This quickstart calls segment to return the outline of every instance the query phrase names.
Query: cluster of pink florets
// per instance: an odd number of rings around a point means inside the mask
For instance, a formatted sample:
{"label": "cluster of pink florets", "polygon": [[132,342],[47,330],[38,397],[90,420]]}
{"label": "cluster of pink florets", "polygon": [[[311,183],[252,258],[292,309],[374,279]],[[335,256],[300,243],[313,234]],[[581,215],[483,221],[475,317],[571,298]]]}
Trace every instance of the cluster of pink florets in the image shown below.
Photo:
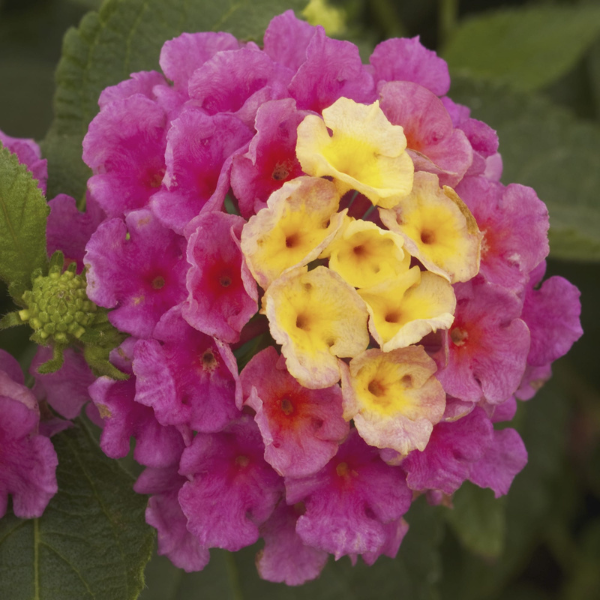
{"label": "cluster of pink florets", "polygon": [[[88,182],[87,213],[78,213],[73,199],[63,195],[49,202],[48,251],[62,250],[67,258],[87,268],[88,297],[109,310],[111,324],[131,336],[112,355],[113,364],[131,376],[125,381],[93,377],[79,354],[68,350],[61,372],[38,377],[40,396],[67,419],[75,417],[90,396],[89,415],[102,427],[101,448],[112,458],[125,457],[135,437],[134,458],[146,468],[134,486],[137,492],[151,495],[145,517],[158,531],[159,552],[189,572],[206,566],[211,546],[234,551],[264,539],[257,563],[261,577],[294,585],[316,577],[330,554],[373,562],[382,554],[394,557],[409,526],[403,519],[416,493],[425,493],[432,504],[447,501],[466,479],[505,495],[528,455],[515,429],[494,430],[494,423],[513,419],[517,398],[527,401],[551,374],[550,366],[580,336],[578,291],[560,276],[542,283],[548,251],[546,207],[529,187],[499,184],[502,166],[496,133],[446,96],[450,83],[446,63],[414,39],[392,39],[378,45],[365,66],[353,44],[328,38],[322,29],[297,20],[291,11],[273,19],[265,35],[263,49],[224,33],[184,34],[162,46],[159,72],[143,72],[101,93],[100,109],[85,138],[83,159],[95,172]],[[367,105],[393,96],[392,124],[402,125],[416,170],[430,171],[453,188],[471,211],[484,235],[479,276],[453,286],[457,301],[454,326],[421,342],[439,367],[436,376],[447,394],[445,415],[434,428],[426,448],[401,456],[396,451],[369,446],[343,417],[341,386],[309,390],[294,380],[273,343],[254,355],[239,373],[238,360],[253,338],[265,340],[266,320],[259,316],[259,290],[240,252],[241,228],[284,183],[303,174],[296,155],[296,129],[306,115],[320,113],[342,96]],[[224,209],[227,193],[240,212],[230,215]],[[44,361],[49,349],[41,349],[31,370]],[[349,214],[367,208],[359,196]],[[26,391],[17,375],[12,375],[18,394]],[[15,365],[2,363],[7,382]],[[54,393],[58,384],[70,393]],[[9,446],[1,442],[0,457]]]}

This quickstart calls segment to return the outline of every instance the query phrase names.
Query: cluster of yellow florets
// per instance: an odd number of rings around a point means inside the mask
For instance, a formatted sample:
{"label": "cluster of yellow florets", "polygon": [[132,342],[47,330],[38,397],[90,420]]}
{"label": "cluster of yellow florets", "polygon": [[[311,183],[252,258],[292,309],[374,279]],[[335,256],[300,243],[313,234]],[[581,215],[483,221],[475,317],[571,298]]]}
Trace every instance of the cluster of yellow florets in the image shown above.
{"label": "cluster of yellow florets", "polygon": [[[242,233],[242,250],[252,274],[265,292],[262,311],[268,316],[272,336],[281,347],[290,373],[306,388],[330,387],[342,379],[346,418],[353,419],[362,436],[372,445],[396,449],[403,454],[415,448],[424,449],[432,428],[444,413],[445,393],[434,376],[436,365],[418,344],[426,334],[452,326],[456,301],[451,283],[470,280],[479,270],[481,235],[470,211],[450,187],[440,186],[437,175],[415,171],[402,127],[391,125],[377,103],[367,106],[342,97],[319,116],[308,115],[298,128],[297,156],[306,175],[287,183],[270,197],[266,207],[248,221]],[[366,196],[379,211],[381,227],[371,221],[351,218],[339,207],[343,195],[352,190]],[[368,350],[371,335],[380,348]],[[339,359],[352,359],[349,364]]]}

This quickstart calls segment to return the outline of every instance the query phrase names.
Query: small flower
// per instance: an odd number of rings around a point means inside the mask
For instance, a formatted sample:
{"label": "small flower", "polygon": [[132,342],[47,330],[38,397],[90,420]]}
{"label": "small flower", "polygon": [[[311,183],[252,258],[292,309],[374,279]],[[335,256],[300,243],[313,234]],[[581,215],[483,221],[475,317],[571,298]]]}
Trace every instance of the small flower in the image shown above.
{"label": "small flower", "polygon": [[341,98],[328,108],[323,110],[323,119],[313,115],[307,116],[298,128],[297,156],[305,173],[316,177],[329,176],[333,178],[341,194],[353,189],[367,196],[374,204],[388,208],[397,203],[398,198],[409,194],[412,187],[414,170],[412,161],[406,152],[406,139],[401,127],[393,126],[384,115],[377,102],[369,106],[363,105],[346,98]]}
{"label": "small flower", "polygon": [[440,421],[444,413],[446,395],[441,385],[433,375],[437,369],[435,363],[420,346],[384,352],[375,349],[367,351],[350,362],[349,369],[343,371],[344,407],[344,417],[349,420],[353,418],[357,431],[370,446],[392,449],[404,455],[415,449],[424,450],[434,425]]}
{"label": "small flower", "polygon": [[335,384],[341,378],[337,357],[354,357],[366,349],[369,341],[366,324],[367,320],[367,311],[364,303],[357,293],[334,272],[322,266],[308,272],[305,267],[293,270],[279,277],[268,289],[264,299],[266,315],[269,319],[271,332],[275,340],[282,345],[282,353],[286,358],[288,371],[304,386],[310,388],[325,388]]}

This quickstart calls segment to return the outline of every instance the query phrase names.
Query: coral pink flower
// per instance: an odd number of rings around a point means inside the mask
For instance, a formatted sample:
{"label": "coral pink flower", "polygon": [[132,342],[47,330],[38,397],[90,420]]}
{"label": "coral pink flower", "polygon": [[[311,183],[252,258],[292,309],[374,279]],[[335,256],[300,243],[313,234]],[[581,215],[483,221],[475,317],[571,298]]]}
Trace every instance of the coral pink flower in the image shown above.
{"label": "coral pink flower", "polygon": [[323,389],[313,390],[302,387],[286,369],[284,360],[273,347],[269,347],[253,357],[240,375],[244,392],[245,404],[256,411],[255,420],[261,432],[265,446],[265,459],[281,476],[302,477],[318,472],[337,452],[338,444],[348,435],[349,427],[342,415],[342,394],[338,385]]}

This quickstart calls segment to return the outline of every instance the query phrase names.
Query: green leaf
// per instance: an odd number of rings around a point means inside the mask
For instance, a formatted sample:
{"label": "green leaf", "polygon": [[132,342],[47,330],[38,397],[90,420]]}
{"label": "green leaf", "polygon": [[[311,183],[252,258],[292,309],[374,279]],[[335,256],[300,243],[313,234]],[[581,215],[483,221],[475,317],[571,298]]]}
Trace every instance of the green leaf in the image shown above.
{"label": "green leaf", "polygon": [[206,2],[197,0],[105,0],[98,13],[86,14],[78,29],[70,29],[64,38],[63,54],[56,73],[55,119],[43,144],[44,155],[49,159],[49,196],[62,192],[81,199],[85,192],[86,181],[91,173],[81,161],[82,141],[89,123],[98,111],[97,103],[100,92],[106,87],[128,78],[131,73],[143,70],[157,70],[160,50],[164,42],[184,32],[211,31],[228,31],[242,39],[260,40],[272,16],[291,8],[300,14],[307,0],[222,0],[218,2]]}
{"label": "green leaf", "polygon": [[453,497],[454,508],[446,511],[446,520],[467,549],[486,558],[497,558],[503,550],[506,529],[505,506],[503,498],[496,499],[492,490],[480,488],[469,482],[465,482]]}
{"label": "green leaf", "polygon": [[443,54],[453,72],[478,78],[493,79],[509,84],[515,88],[530,91],[542,88],[556,80],[574,66],[600,34],[600,7],[572,7],[544,6],[500,11],[471,18],[465,21],[452,37]]}
{"label": "green leaf", "polygon": [[46,243],[46,222],[49,212],[49,208],[35,180],[25,166],[20,164],[15,154],[13,154],[0,143],[0,278],[9,284],[9,291],[19,290],[17,294],[31,287],[31,274],[36,268],[47,269]]}
{"label": "green leaf", "polygon": [[505,183],[515,182],[533,187],[549,208],[551,225],[550,236],[551,257],[589,261],[600,261],[600,126],[575,118],[569,111],[555,106],[544,98],[513,91],[506,88],[462,78],[454,78],[451,96],[454,100],[472,108],[472,116],[486,122],[498,132],[504,167],[503,179]]}
{"label": "green leaf", "polygon": [[441,516],[438,509],[428,506],[423,499],[414,503],[406,517],[411,526],[403,541],[398,557],[394,560],[381,556],[372,567],[367,567],[360,559],[356,566],[352,567],[348,558],[343,558],[336,562],[331,559],[318,579],[298,587],[269,583],[258,578],[255,563],[255,557],[259,545],[244,549],[234,554],[219,550],[211,550],[211,562],[202,572],[186,574],[174,567],[163,557],[154,557],[147,570],[147,588],[139,600],[195,600],[202,590],[202,600],[251,600],[255,598],[266,598],[273,600],[368,600],[375,598],[404,598],[412,600],[437,600],[436,585],[442,572],[438,551],[443,531]]}
{"label": "green leaf", "polygon": [[0,597],[12,600],[135,600],[144,586],[143,570],[152,553],[154,531],[144,523],[145,497],[134,493],[132,489],[133,479],[114,461],[105,457],[82,423],[52,438],[60,461],[57,471],[59,490],[40,519],[20,520],[10,513],[0,520]]}

